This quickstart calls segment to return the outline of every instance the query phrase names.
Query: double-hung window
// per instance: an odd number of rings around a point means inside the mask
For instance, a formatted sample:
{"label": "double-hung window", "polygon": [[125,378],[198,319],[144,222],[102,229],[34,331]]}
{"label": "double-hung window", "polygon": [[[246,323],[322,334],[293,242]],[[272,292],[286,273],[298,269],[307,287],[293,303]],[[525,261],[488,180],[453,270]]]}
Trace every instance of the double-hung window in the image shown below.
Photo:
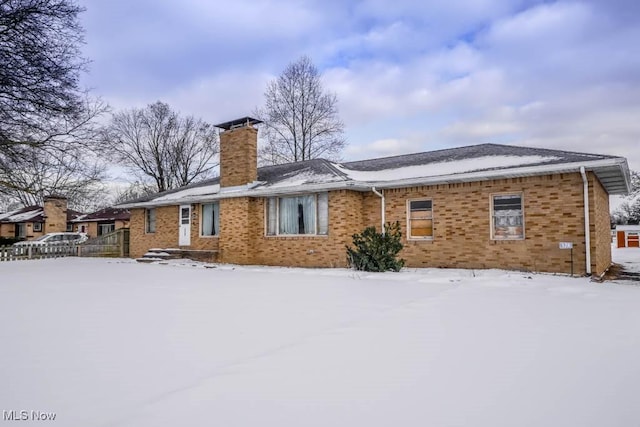
{"label": "double-hung window", "polygon": [[155,233],[156,229],[156,209],[152,208],[150,209],[146,209],[145,214],[145,229],[146,233]]}
{"label": "double-hung window", "polygon": [[503,194],[491,196],[492,212],[492,239],[497,240],[513,240],[524,239],[523,198],[521,194]]}
{"label": "double-hung window", "polygon": [[287,197],[273,197],[268,199],[266,212],[267,216],[267,235],[324,235],[328,234],[328,193],[300,195]]}
{"label": "double-hung window", "polygon": [[201,236],[218,236],[220,227],[219,222],[219,203],[217,202],[202,205],[201,222]]}
{"label": "double-hung window", "polygon": [[433,207],[432,200],[428,199],[421,200],[408,200],[408,229],[407,233],[409,239],[414,239],[433,240]]}

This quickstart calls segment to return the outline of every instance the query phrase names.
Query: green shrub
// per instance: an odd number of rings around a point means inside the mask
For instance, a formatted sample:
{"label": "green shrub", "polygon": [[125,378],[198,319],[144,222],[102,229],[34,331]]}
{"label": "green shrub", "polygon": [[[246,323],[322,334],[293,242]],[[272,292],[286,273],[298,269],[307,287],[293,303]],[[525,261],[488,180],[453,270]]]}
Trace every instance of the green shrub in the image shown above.
{"label": "green shrub", "polygon": [[386,223],[384,234],[376,232],[375,227],[368,227],[360,234],[356,234],[352,235],[354,248],[347,246],[347,261],[351,267],[360,270],[373,272],[398,271],[404,266],[404,260],[396,258],[403,247],[401,240],[400,224],[396,221],[394,224]]}

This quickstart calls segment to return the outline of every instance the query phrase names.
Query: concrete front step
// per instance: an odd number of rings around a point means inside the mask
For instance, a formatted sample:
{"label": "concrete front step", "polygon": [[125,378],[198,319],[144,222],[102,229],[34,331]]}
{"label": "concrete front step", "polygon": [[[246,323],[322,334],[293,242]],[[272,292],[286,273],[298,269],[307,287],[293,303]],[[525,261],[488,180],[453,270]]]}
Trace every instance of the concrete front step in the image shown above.
{"label": "concrete front step", "polygon": [[140,258],[135,260],[139,262],[147,263],[172,259],[188,259],[207,262],[217,262],[218,251],[210,250],[197,250],[174,248],[151,248]]}

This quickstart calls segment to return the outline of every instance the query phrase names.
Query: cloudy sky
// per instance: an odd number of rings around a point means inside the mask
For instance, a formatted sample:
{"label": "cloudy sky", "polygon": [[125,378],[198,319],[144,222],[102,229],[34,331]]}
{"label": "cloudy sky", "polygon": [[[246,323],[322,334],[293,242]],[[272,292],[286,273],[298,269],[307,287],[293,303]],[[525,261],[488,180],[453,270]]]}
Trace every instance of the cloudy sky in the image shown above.
{"label": "cloudy sky", "polygon": [[640,169],[640,2],[633,0],[608,0],[544,2],[512,0],[425,1],[421,0],[216,0],[138,0],[80,1],[88,10],[81,16],[86,32],[85,54],[93,61],[84,83],[116,109],[143,106],[159,99],[178,110],[217,123],[247,115],[262,103],[266,82],[278,75],[288,63],[308,54],[322,72],[325,88],[336,93],[349,144],[343,159],[352,160],[489,142],[523,145],[627,156],[632,169]]}

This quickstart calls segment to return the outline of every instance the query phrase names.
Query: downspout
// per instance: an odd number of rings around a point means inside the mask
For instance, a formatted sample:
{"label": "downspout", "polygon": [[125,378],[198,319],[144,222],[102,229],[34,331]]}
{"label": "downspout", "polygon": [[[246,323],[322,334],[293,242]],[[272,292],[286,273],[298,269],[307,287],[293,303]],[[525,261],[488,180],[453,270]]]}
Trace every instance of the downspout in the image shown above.
{"label": "downspout", "polygon": [[381,199],[381,232],[384,236],[385,232],[385,203],[384,190],[382,190],[382,193],[378,192],[375,187],[372,187],[371,189],[373,193],[380,197]]}
{"label": "downspout", "polygon": [[590,228],[589,205],[588,182],[584,166],[580,166],[580,173],[582,177],[583,183],[584,212],[584,217],[585,221],[584,225],[585,229],[586,261],[586,274],[591,276],[591,257],[590,252],[591,248],[590,243]]}

